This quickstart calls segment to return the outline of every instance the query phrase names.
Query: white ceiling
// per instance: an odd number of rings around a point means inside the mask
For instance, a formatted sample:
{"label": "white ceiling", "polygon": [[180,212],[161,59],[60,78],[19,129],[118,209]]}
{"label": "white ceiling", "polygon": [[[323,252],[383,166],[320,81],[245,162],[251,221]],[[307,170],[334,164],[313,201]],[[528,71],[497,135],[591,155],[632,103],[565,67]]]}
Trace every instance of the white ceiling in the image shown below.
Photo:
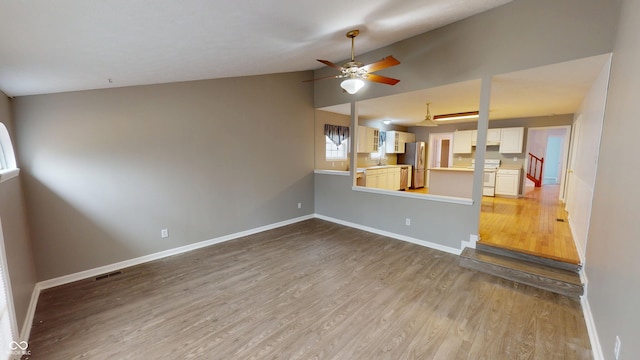
{"label": "white ceiling", "polygon": [[[573,114],[578,110],[582,101],[605,64],[610,55],[606,54],[567,62],[495,76],[492,79],[489,119],[494,120],[566,114]],[[427,101],[431,103],[430,112],[432,116],[446,114],[478,110],[480,95],[480,79],[385,97],[366,100],[358,102],[358,116],[371,120],[390,120],[396,125],[411,126],[425,118]],[[349,103],[323,108],[323,110],[347,115],[351,112]]]}
{"label": "white ceiling", "polygon": [[228,77],[318,69],[321,65],[314,60],[319,58],[337,62],[349,57],[351,43],[344,37],[347,31],[356,28],[362,30],[356,45],[356,53],[364,53],[428,31],[507,3],[512,0],[334,0],[312,1],[286,0],[271,1],[227,0],[55,0],[1,0],[0,5],[0,90],[11,96]]}

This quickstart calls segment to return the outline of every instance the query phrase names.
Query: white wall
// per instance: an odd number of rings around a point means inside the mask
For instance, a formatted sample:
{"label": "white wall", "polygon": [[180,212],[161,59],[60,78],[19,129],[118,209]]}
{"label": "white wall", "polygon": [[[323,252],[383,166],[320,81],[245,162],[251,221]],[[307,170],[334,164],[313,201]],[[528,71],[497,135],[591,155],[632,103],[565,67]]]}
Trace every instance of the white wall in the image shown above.
{"label": "white wall", "polygon": [[574,142],[576,157],[571,169],[566,198],[566,208],[569,214],[569,222],[577,249],[583,259],[587,243],[587,235],[591,214],[592,202],[598,164],[598,156],[600,149],[600,140],[602,132],[604,110],[610,71],[610,59],[604,66],[581,105],[580,109],[575,115],[575,119],[580,122],[576,130]]}
{"label": "white wall", "polygon": [[640,353],[640,343],[637,338],[640,333],[640,312],[637,307],[640,296],[640,192],[638,185],[640,174],[637,157],[639,126],[638,117],[638,101],[640,93],[640,43],[637,38],[640,33],[640,0],[624,0],[615,45],[597,170],[592,212],[586,251],[586,271],[588,278],[588,298],[605,358],[614,360],[613,351],[616,334],[622,341],[620,359],[636,359]]}

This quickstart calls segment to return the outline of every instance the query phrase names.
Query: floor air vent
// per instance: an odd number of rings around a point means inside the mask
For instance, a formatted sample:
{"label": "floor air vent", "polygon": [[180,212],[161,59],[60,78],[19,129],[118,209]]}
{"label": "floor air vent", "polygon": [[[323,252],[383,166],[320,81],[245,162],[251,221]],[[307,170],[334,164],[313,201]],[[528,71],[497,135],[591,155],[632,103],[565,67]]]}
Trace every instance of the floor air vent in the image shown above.
{"label": "floor air vent", "polygon": [[122,274],[122,271],[116,271],[114,272],[105,274],[95,277],[95,281],[106,279],[110,277],[111,277]]}
{"label": "floor air vent", "polygon": [[565,222],[565,219],[559,218],[557,218],[556,221],[559,222]]}

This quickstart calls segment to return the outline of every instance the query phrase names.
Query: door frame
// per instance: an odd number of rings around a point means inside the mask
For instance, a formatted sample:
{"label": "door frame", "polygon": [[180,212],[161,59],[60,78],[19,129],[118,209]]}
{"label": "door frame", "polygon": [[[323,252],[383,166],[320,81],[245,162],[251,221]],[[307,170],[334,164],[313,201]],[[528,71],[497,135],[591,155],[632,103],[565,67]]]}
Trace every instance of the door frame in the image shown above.
{"label": "door frame", "polygon": [[429,173],[429,169],[433,166],[433,162],[435,161],[434,154],[440,154],[440,151],[436,151],[440,148],[442,140],[450,140],[449,145],[449,164],[453,164],[453,132],[447,132],[445,133],[430,133],[427,146],[427,162],[426,167],[427,171],[426,178],[426,187],[429,187],[429,182],[430,178]]}
{"label": "door frame", "polygon": [[558,126],[533,127],[527,128],[527,145],[525,150],[524,173],[523,180],[526,184],[527,179],[526,174],[529,164],[529,159],[528,154],[530,150],[530,140],[531,132],[535,131],[557,129],[566,129],[563,141],[562,153],[560,157],[562,162],[561,173],[559,174],[560,182],[559,200],[565,203],[566,197],[566,182],[570,148],[572,141],[573,132],[572,131],[572,125],[560,125]]}

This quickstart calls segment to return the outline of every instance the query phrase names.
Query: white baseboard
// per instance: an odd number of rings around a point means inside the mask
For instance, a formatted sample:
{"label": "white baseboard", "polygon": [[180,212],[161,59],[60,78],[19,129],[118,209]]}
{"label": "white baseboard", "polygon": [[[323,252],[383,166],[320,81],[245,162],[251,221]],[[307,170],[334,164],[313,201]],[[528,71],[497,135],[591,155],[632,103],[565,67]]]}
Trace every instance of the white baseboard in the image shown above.
{"label": "white baseboard", "polygon": [[586,284],[585,285],[585,295],[581,297],[581,302],[583,313],[592,349],[593,356],[594,360],[605,360],[602,349],[597,332],[595,322],[589,305]]}
{"label": "white baseboard", "polygon": [[461,251],[462,250],[422,240],[402,235],[397,234],[374,228],[338,219],[318,214],[314,214],[316,218],[365,231],[389,237],[408,242],[441,251],[457,255],[460,255]]}
{"label": "white baseboard", "polygon": [[41,289],[40,283],[36,283],[34,287],[30,301],[20,334],[20,341],[28,341],[30,337],[30,334],[34,317],[37,304],[40,295]]}

